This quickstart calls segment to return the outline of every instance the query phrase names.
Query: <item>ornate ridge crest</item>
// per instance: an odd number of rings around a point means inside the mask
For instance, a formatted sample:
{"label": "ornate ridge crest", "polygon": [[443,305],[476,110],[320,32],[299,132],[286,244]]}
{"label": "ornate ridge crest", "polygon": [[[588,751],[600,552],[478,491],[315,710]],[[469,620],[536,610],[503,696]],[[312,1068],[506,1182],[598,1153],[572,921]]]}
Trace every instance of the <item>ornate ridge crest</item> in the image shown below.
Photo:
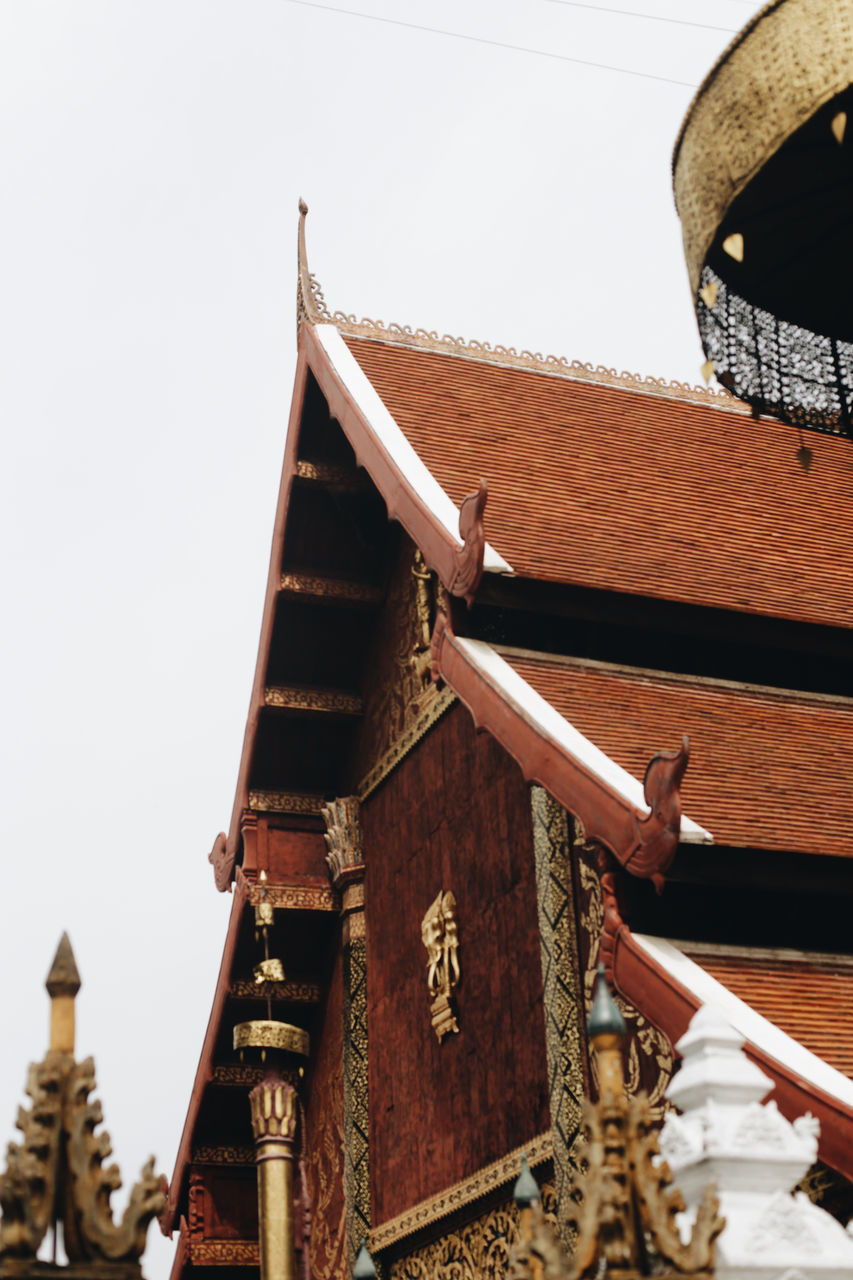
{"label": "ornate ridge crest", "polygon": [[488,363],[642,392],[647,394],[713,405],[738,414],[747,414],[748,410],[739,405],[727,390],[699,386],[679,381],[641,375],[567,358],[485,341],[467,340],[463,337],[431,330],[366,318],[359,319],[355,314],[329,309],[320,283],[308,268],[305,229],[308,206],[300,199],[299,206],[297,305],[297,334],[304,322],[314,325],[331,323],[344,335],[441,353]]}

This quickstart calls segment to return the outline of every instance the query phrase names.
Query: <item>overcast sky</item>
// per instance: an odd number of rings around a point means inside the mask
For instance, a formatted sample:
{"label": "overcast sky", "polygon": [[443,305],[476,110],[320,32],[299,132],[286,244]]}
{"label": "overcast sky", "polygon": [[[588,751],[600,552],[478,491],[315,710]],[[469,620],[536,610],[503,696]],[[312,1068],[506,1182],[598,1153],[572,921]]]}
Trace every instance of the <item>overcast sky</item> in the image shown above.
{"label": "overcast sky", "polygon": [[[751,0],[594,0],[356,0],[361,16],[294,0],[2,0],[0,15],[0,410],[2,414],[0,704],[3,888],[0,903],[0,1140],[10,1139],[27,1063],[47,1048],[47,1000],[42,984],[62,928],[69,929],[85,985],[79,999],[78,1052],[95,1054],[106,1118],[127,1186],[150,1151],[170,1176],[220,959],[230,898],[216,893],[205,855],[230,815],[253,671],[294,365],[297,199],[309,201],[309,258],[333,309],[696,383],[701,359],[670,188],[670,151],[695,85],[756,6]],[[165,1280],[173,1248],[152,1229],[146,1267],[149,1280]]]}

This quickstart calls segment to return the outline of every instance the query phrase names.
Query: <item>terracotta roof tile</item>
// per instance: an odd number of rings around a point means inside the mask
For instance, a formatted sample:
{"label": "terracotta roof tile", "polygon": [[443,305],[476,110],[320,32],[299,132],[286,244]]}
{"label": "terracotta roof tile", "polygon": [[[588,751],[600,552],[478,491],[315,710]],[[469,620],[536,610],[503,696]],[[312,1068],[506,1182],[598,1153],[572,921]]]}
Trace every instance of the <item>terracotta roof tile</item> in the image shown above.
{"label": "terracotta roof tile", "polygon": [[747,1004],[836,1069],[853,1079],[853,962],[844,958],[834,960],[828,957],[772,958],[706,953],[698,946],[681,946],[686,954]]}
{"label": "terracotta roof tile", "polygon": [[717,844],[853,856],[850,815],[853,810],[853,700],[794,694],[643,672],[503,651],[508,662],[576,728],[640,780],[651,756],[660,749],[677,747],[684,732],[691,738],[691,761],[681,789],[684,812],[710,830]]}
{"label": "terracotta roof tile", "polygon": [[379,341],[345,337],[348,346],[416,451],[457,505],[485,477],[490,485],[485,530],[490,543],[524,576],[822,623],[853,626],[853,452],[848,440],[809,433],[812,467],[805,473],[797,460],[798,437],[793,428],[765,418],[755,423],[738,411],[618,386],[609,386]]}

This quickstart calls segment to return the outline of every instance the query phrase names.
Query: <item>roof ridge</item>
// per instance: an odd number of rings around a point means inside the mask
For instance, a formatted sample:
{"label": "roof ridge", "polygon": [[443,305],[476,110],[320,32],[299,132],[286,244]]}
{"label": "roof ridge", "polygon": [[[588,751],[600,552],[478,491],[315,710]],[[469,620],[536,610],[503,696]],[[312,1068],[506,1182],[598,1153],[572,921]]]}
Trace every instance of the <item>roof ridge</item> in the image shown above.
{"label": "roof ridge", "polygon": [[669,943],[694,958],[698,956],[723,960],[730,959],[734,960],[741,959],[768,964],[791,962],[806,963],[822,969],[844,968],[853,970],[853,955],[834,952],[815,951],[800,948],[759,946],[753,947],[737,944],[716,943],[670,938],[666,938]]}
{"label": "roof ridge", "polygon": [[387,344],[430,351],[507,368],[519,369],[628,389],[666,398],[685,400],[745,415],[750,411],[735,400],[728,391],[624,371],[558,356],[477,340],[467,340],[461,336],[378,320],[330,309],[319,281],[308,267],[305,228],[308,206],[299,199],[297,307],[297,335],[303,322],[313,325],[331,324],[345,336],[380,341]]}
{"label": "roof ridge", "polygon": [[735,680],[723,677],[637,666],[574,655],[535,650],[522,647],[493,643],[492,646],[501,656],[569,667],[582,667],[600,671],[605,674],[622,674],[699,687],[724,688],[732,691],[779,698],[789,704],[796,701],[846,705],[853,702],[853,697],[839,693],[830,693]]}

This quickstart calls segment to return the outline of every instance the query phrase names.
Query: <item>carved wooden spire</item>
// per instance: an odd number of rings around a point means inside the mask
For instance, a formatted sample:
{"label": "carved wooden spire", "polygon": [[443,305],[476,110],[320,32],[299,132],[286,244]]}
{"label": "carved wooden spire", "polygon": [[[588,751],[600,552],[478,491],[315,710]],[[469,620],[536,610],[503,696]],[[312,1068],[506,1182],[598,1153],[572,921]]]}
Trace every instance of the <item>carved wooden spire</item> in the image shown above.
{"label": "carved wooden spire", "polygon": [[71,1265],[85,1263],[87,1274],[110,1280],[133,1280],[140,1276],[139,1258],[143,1254],[149,1222],[164,1208],[166,1182],[155,1174],[153,1158],[145,1165],[120,1222],[115,1223],[110,1206],[110,1194],[122,1184],[116,1164],[102,1167],[112,1150],[107,1132],[94,1133],[103,1118],[100,1103],[88,1099],[95,1087],[95,1069],[92,1057],[78,1064],[74,1058],[74,1001],[81,984],[68,935],[63,934],[46,983],[51,1000],[51,1045],[42,1063],[31,1065],[26,1091],[33,1105],[19,1110],[17,1122],[24,1141],[8,1145],[6,1170],[0,1177],[0,1277],[20,1272],[21,1260],[32,1264],[49,1229],[62,1223],[65,1251]]}
{"label": "carved wooden spire", "polygon": [[300,197],[299,204],[297,305],[297,336],[303,323],[316,324],[330,322],[332,318],[325,301],[321,287],[309,270],[306,245],[305,223],[308,212],[308,205]]}

